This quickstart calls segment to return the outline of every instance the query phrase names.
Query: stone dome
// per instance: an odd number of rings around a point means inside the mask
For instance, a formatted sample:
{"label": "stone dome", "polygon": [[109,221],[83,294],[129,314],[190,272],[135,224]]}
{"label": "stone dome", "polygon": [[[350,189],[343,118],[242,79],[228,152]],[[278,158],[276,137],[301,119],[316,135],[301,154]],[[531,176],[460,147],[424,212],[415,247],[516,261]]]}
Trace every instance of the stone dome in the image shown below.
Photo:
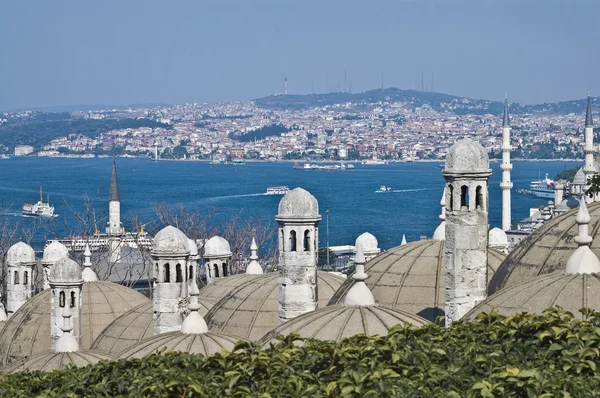
{"label": "stone dome", "polygon": [[7,374],[22,372],[45,371],[47,372],[73,365],[79,367],[95,364],[103,360],[111,360],[115,359],[111,356],[92,351],[58,352],[49,351],[43,353],[7,366],[0,371],[0,373]]}
{"label": "stone dome", "polygon": [[[0,332],[0,364],[4,365],[24,358],[47,352],[51,347],[51,290],[47,289],[36,295],[28,301],[13,314]],[[87,350],[99,334],[114,320],[133,308],[143,303],[148,303],[149,299],[135,291],[115,283],[98,281],[83,283],[82,290],[81,337],[80,350]]]}
{"label": "stone dome", "polygon": [[496,248],[501,247],[507,247],[508,243],[508,239],[506,233],[500,228],[497,227],[490,230],[489,233],[488,246]]}
{"label": "stone dome", "polygon": [[364,334],[368,336],[376,335],[385,336],[391,327],[408,323],[417,326],[424,325],[429,322],[418,316],[400,310],[383,307],[377,305],[361,306],[350,306],[339,304],[325,307],[309,313],[304,314],[281,325],[266,334],[261,340],[264,345],[272,341],[275,336],[281,335],[286,336],[292,333],[297,333],[302,337],[337,341],[358,334]]}
{"label": "stone dome", "polygon": [[576,185],[586,185],[587,183],[585,174],[582,166],[576,173],[573,180],[573,184]]}
{"label": "stone dome", "polygon": [[199,254],[198,247],[195,241],[191,239],[188,239],[188,249],[190,254],[188,255],[193,256],[198,256]]}
{"label": "stone dome", "polygon": [[[105,328],[98,336],[90,347],[94,350],[112,355],[116,357],[139,342],[154,337],[153,302],[146,302],[133,308],[116,319]],[[203,299],[198,301],[201,306],[199,313],[204,317],[215,302]]]}
{"label": "stone dome", "polygon": [[[490,295],[500,290],[531,279],[537,276],[557,272],[563,272],[568,259],[578,246],[574,239],[578,234],[578,226],[576,222],[576,216],[578,209],[574,209],[548,221],[526,238],[509,254],[498,269],[488,286]],[[591,220],[588,227],[593,240],[590,247],[595,254],[600,257],[600,202],[594,202],[587,205]]]}
{"label": "stone dome", "polygon": [[219,236],[214,236],[205,243],[204,248],[204,257],[209,258],[230,257],[232,254],[229,242],[225,239]]}
{"label": "stone dome", "polygon": [[318,202],[314,196],[302,188],[295,188],[284,195],[279,204],[277,219],[320,219]]}
{"label": "stone dome", "polygon": [[166,348],[167,351],[179,351],[192,354],[200,354],[207,356],[218,353],[222,350],[232,351],[236,343],[242,339],[236,337],[213,333],[187,334],[177,331],[160,334],[140,342],[121,354],[120,359],[137,358],[142,358],[157,352],[159,350]]}
{"label": "stone dome", "polygon": [[[444,241],[434,240],[420,240],[390,249],[365,264],[365,271],[370,277],[364,281],[372,293],[377,304],[415,314],[429,321],[434,321],[439,315],[444,315],[445,303],[445,282]],[[488,273],[488,280],[506,256],[502,253],[489,248],[487,269]],[[343,303],[346,295],[354,283],[354,278],[348,278],[331,299],[330,304],[336,304]]]}
{"label": "stone dome", "polygon": [[481,312],[489,312],[493,309],[497,309],[501,314],[511,315],[523,312],[536,313],[540,314],[549,307],[559,306],[583,320],[583,315],[577,311],[582,308],[590,308],[600,312],[600,274],[569,274],[557,273],[536,277],[527,281],[506,287],[482,302],[465,315],[465,319],[472,319]]}
{"label": "stone dome", "polygon": [[174,255],[189,255],[189,246],[188,239],[183,232],[176,228],[169,225],[158,232],[153,239],[153,243],[152,252],[158,255],[164,254],[167,255],[171,254]]}
{"label": "stone dome", "polygon": [[65,245],[57,241],[54,241],[44,248],[42,262],[47,264],[55,262],[62,258],[69,257],[69,252]]}
{"label": "stone dome", "polygon": [[491,172],[489,165],[489,157],[486,149],[478,143],[468,138],[457,141],[448,151],[446,157],[444,173],[487,173]]}
{"label": "stone dome", "polygon": [[[211,308],[205,318],[211,332],[228,334],[250,340],[257,340],[261,338],[268,332],[280,325],[278,309],[279,272],[273,272],[260,275],[253,275],[243,274],[246,280],[236,288],[232,290]],[[335,291],[341,286],[346,279],[326,272],[317,271],[318,301],[318,308],[326,306]]]}
{"label": "stone dome", "polygon": [[435,240],[444,241],[445,239],[445,221],[442,221],[435,230],[432,239]]}
{"label": "stone dome", "polygon": [[216,279],[215,281],[204,286],[199,291],[199,301],[202,302],[206,300],[216,303],[222,298],[228,295],[232,291],[244,284],[248,282],[249,274],[242,273]]}
{"label": "stone dome", "polygon": [[59,260],[51,267],[48,273],[48,279],[50,283],[83,283],[82,275],[82,271],[78,263],[71,259],[67,257]]}
{"label": "stone dome", "polygon": [[7,263],[12,265],[27,264],[35,264],[36,260],[34,250],[30,246],[23,242],[18,242],[9,248],[7,252],[6,259]]}
{"label": "stone dome", "polygon": [[380,251],[376,237],[368,232],[365,232],[357,238],[355,242],[355,247],[357,251],[359,245],[363,247],[363,252],[367,253],[374,252],[378,252]]}

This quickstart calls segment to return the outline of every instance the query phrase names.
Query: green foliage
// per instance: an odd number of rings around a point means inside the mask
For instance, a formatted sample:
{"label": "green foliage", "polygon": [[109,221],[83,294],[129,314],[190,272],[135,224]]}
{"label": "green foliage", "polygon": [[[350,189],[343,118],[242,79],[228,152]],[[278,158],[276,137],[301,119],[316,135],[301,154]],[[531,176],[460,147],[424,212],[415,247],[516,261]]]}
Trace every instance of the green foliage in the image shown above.
{"label": "green foliage", "polygon": [[358,335],[340,342],[304,340],[293,334],[278,343],[262,350],[258,343],[238,343],[233,353],[225,352],[208,357],[178,353],[164,353],[140,359],[105,362],[82,368],[70,368],[49,373],[35,372],[0,377],[0,397],[136,396],[140,397],[428,397],[600,397],[600,313],[584,311],[586,322],[558,309],[550,309],[542,315],[523,314],[507,317],[495,313],[481,314],[475,322],[458,322],[448,329],[432,324],[420,328],[395,326],[386,337]]}
{"label": "green foliage", "polygon": [[328,265],[327,260],[327,254],[329,251],[329,264],[333,266],[335,258],[335,253],[330,249],[327,247],[320,247],[318,250],[317,255],[318,253],[317,260],[317,266],[322,269],[327,268]]}
{"label": "green foliage", "polygon": [[556,175],[555,180],[559,181],[560,180],[564,180],[568,181],[573,182],[574,177],[580,167],[574,167],[572,168],[563,170]]}
{"label": "green foliage", "polygon": [[243,134],[239,132],[235,132],[229,133],[229,138],[242,142],[250,142],[255,140],[260,140],[265,138],[269,136],[278,136],[284,133],[290,131],[281,124],[272,124]]}

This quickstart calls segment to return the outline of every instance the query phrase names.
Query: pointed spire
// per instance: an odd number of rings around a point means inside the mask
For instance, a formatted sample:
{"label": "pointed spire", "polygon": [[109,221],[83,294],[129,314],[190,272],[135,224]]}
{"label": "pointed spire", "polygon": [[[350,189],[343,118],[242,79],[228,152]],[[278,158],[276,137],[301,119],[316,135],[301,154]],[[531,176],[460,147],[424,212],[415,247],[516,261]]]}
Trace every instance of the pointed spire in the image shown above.
{"label": "pointed spire", "polygon": [[404,233],[402,238],[401,245],[401,246],[404,245],[408,244],[407,243],[406,238]]}
{"label": "pointed spire", "polygon": [[200,334],[208,332],[208,328],[206,323],[199,311],[201,307],[198,301],[199,291],[195,281],[191,280],[189,284],[190,301],[188,307],[190,311],[187,317],[183,320],[180,331],[185,334]]}
{"label": "pointed spire", "polygon": [[86,242],[84,254],[84,258],[82,274],[82,278],[85,282],[89,282],[98,281],[98,277],[92,268],[91,253],[88,242],[87,244]]}
{"label": "pointed spire", "polygon": [[359,245],[354,259],[355,267],[355,271],[352,278],[356,281],[346,295],[344,302],[345,305],[354,305],[363,306],[374,305],[375,301],[371,291],[364,282],[369,277],[365,272],[364,266],[366,261],[364,255],[362,245]]}
{"label": "pointed spire", "polygon": [[569,258],[566,264],[566,272],[570,274],[587,274],[600,272],[600,261],[594,252],[589,247],[592,241],[592,237],[588,234],[588,225],[591,220],[587,207],[585,197],[580,198],[580,204],[576,219],[578,226],[578,236],[576,236],[574,240],[579,246]]}
{"label": "pointed spire", "polygon": [[258,247],[256,243],[255,238],[253,237],[250,249],[251,249],[250,263],[247,265],[246,270],[246,274],[262,274],[263,270],[259,262],[258,263],[258,258],[259,258],[257,254]]}
{"label": "pointed spire", "polygon": [[446,217],[446,207],[445,209],[446,203],[446,197],[447,189],[445,186],[444,188],[441,200],[440,199],[441,212],[440,217],[439,215],[440,220],[445,221]]}
{"label": "pointed spire", "polygon": [[508,107],[507,94],[505,93],[504,109],[503,120],[503,127],[509,127],[510,125],[510,123],[508,111]]}
{"label": "pointed spire", "polygon": [[113,159],[112,172],[110,190],[109,201],[120,201],[120,196],[119,192],[117,175],[116,166],[116,159],[113,155]]}
{"label": "pointed spire", "polygon": [[72,333],[73,327],[71,317],[70,307],[69,307],[68,303],[64,307],[62,315],[63,319],[61,329],[63,333],[60,337],[56,340],[54,350],[57,352],[74,352],[79,351],[79,344],[75,338]]}
{"label": "pointed spire", "polygon": [[586,112],[586,116],[585,127],[592,127],[593,125],[592,116],[591,103],[591,99],[589,91],[588,90],[587,103]]}

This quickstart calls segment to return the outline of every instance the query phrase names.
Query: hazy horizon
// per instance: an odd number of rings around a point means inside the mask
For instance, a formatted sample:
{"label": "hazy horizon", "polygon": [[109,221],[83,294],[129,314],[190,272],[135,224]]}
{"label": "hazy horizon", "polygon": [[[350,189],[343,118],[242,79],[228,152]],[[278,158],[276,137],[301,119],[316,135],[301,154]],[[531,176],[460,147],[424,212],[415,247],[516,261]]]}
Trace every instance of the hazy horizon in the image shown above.
{"label": "hazy horizon", "polygon": [[600,10],[600,3],[589,0],[573,1],[419,1],[288,1],[260,0],[244,2],[130,0],[126,1],[37,1],[0,3],[0,33],[5,39],[1,46],[3,61],[0,65],[0,110],[78,105],[212,102],[247,100],[283,92],[283,80],[287,73],[290,94],[324,93],[327,73],[330,89],[342,88],[347,64],[346,87],[351,80],[354,93],[381,87],[382,72],[385,87],[414,89],[423,69],[425,83],[430,87],[431,71],[435,70],[435,91],[472,98],[501,100],[506,91],[511,101],[525,103],[555,102],[584,98],[588,88],[593,96],[600,95],[600,80],[593,70],[600,57],[595,49],[600,33],[594,26],[594,17]]}

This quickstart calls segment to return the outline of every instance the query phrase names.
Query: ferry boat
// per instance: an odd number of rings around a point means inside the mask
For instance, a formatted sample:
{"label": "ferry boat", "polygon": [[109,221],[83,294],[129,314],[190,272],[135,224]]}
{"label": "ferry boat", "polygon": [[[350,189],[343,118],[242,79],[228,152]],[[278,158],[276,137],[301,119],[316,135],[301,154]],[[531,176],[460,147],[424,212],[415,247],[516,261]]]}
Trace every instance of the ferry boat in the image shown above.
{"label": "ferry boat", "polygon": [[349,164],[347,165],[343,163],[339,164],[329,165],[321,165],[306,163],[304,165],[300,166],[296,163],[293,168],[297,170],[329,170],[327,171],[334,170],[342,170],[353,169],[354,167],[353,165]]}
{"label": "ferry boat", "polygon": [[547,198],[554,199],[554,189],[556,182],[548,178],[548,174],[546,172],[545,178],[537,181],[531,181],[530,186],[531,195],[536,197],[543,198]]}
{"label": "ferry boat", "polygon": [[47,203],[43,203],[42,193],[42,189],[40,186],[40,199],[37,203],[33,204],[24,204],[22,207],[22,215],[28,216],[47,217],[53,217],[54,213],[54,207],[50,205],[49,198],[49,194]]}
{"label": "ferry boat", "polygon": [[386,165],[387,163],[387,161],[375,159],[364,159],[366,160],[362,160],[361,164],[366,165]]}
{"label": "ferry boat", "polygon": [[388,193],[392,192],[392,188],[391,187],[387,187],[384,185],[383,185],[377,190],[373,192],[376,193]]}
{"label": "ferry boat", "polygon": [[286,186],[280,186],[278,187],[271,187],[267,188],[266,193],[268,195],[284,195],[289,192],[289,188]]}

